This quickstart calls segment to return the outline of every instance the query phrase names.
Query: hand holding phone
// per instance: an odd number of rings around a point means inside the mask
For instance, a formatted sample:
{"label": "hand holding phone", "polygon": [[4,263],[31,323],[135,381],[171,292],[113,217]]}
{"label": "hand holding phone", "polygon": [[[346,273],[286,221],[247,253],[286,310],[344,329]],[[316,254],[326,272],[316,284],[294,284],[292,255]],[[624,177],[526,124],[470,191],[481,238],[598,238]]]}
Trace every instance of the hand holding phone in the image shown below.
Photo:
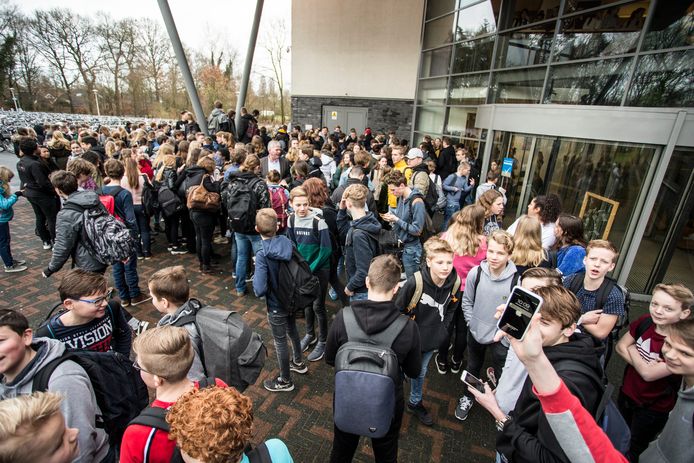
{"label": "hand holding phone", "polygon": [[519,286],[515,286],[512,291],[505,308],[497,324],[498,329],[512,337],[522,341],[530,325],[530,321],[541,306],[543,301],[541,297],[534,293]]}
{"label": "hand holding phone", "polygon": [[471,374],[467,370],[463,370],[461,377],[461,381],[483,394],[485,393],[484,383],[482,381]]}

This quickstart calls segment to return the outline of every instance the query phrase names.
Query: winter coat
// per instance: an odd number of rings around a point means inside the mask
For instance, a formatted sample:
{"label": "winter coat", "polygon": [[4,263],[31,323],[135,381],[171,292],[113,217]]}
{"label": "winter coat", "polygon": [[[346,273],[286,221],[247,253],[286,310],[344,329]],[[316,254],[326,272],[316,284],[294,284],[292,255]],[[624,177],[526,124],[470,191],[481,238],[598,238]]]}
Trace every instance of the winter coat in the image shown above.
{"label": "winter coat", "polygon": [[13,216],[13,205],[17,202],[18,198],[16,194],[12,194],[5,198],[5,190],[0,186],[0,223],[6,223],[12,220]]}
{"label": "winter coat", "polygon": [[[199,381],[205,377],[205,370],[201,358],[202,340],[195,323],[189,323],[182,326],[188,332],[194,351],[194,360],[186,377],[191,381]],[[161,326],[174,325],[179,318],[190,315],[202,307],[201,302],[196,299],[190,299],[182,305],[172,314],[165,315],[157,322],[157,326]]]}
{"label": "winter coat", "polygon": [[277,288],[279,288],[279,265],[280,261],[290,261],[293,251],[293,243],[285,236],[281,235],[277,235],[269,239],[262,239],[262,248],[256,255],[256,266],[253,278],[253,288],[257,297],[266,297],[266,301],[268,312],[284,312],[283,306],[280,301],[281,295],[277,294]]}
{"label": "winter coat", "polygon": [[17,162],[17,169],[24,191],[24,195],[28,198],[33,198],[56,197],[56,193],[49,179],[50,171],[49,166],[37,156],[33,155],[25,155]]}
{"label": "winter coat", "polygon": [[365,281],[371,261],[378,254],[378,238],[381,228],[379,221],[373,213],[369,212],[364,216],[355,220],[351,220],[346,209],[339,209],[337,219],[340,235],[345,237],[344,253],[346,274],[348,279],[346,288],[355,293],[367,293]]}

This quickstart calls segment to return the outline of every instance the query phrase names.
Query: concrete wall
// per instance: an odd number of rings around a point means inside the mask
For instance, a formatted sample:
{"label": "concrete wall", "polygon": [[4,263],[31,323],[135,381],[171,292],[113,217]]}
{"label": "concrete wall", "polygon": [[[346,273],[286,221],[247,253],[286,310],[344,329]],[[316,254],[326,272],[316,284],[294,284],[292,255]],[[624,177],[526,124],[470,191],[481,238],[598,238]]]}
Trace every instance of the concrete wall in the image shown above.
{"label": "concrete wall", "polygon": [[299,96],[360,97],[387,99],[414,99],[415,94],[424,4],[424,0],[292,0],[292,95]]}

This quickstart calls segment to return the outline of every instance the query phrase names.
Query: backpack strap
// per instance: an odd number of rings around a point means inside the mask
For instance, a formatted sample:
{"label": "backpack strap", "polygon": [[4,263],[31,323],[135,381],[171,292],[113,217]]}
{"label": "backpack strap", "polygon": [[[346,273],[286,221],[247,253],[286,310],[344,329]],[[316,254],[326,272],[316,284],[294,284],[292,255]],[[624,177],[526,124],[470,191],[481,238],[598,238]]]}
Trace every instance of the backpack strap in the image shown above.
{"label": "backpack strap", "polygon": [[452,300],[460,289],[462,282],[460,276],[456,274],[456,278],[451,294],[451,295]]}
{"label": "backpack strap", "polygon": [[406,309],[406,313],[410,313],[416,306],[420,300],[422,296],[423,290],[423,280],[422,276],[421,271],[414,272],[415,290],[411,299]]}
{"label": "backpack strap", "polygon": [[649,317],[644,318],[639,324],[636,329],[634,339],[637,340],[654,324],[652,319],[649,315]]}
{"label": "backpack strap", "polygon": [[520,276],[518,273],[514,273],[512,279],[511,278],[511,283],[510,290],[512,291],[513,289],[517,284],[519,280]]}
{"label": "backpack strap", "polygon": [[34,334],[35,337],[47,337],[55,339],[56,338],[55,334],[50,326],[50,321],[56,309],[62,306],[62,301],[53,306],[47,315],[44,320]]}
{"label": "backpack strap", "polygon": [[551,268],[556,269],[558,265],[558,251],[556,250],[552,250],[549,252],[548,259],[549,263],[551,267]]}
{"label": "backpack strap", "polygon": [[596,412],[593,416],[598,421],[601,419],[602,415],[614,389],[613,386],[605,381],[603,372],[603,378],[599,377],[594,370],[590,368],[583,363],[572,359],[565,359],[553,365],[557,373],[569,371],[578,372],[589,378],[598,388],[602,388],[603,392],[597,407]]}
{"label": "backpack strap", "polygon": [[168,411],[168,409],[157,407],[148,406],[136,417],[128,423],[131,425],[136,424],[150,427],[161,430],[168,433],[170,429],[169,425],[165,418]]}
{"label": "backpack strap", "polygon": [[346,306],[343,310],[343,319],[349,342],[365,342],[383,346],[391,347],[393,343],[405,326],[409,319],[405,316],[399,314],[397,318],[384,330],[378,333],[369,335],[364,332],[357,322],[355,315],[351,306]]}
{"label": "backpack strap", "polygon": [[570,276],[567,283],[568,283],[567,288],[576,295],[579,290],[583,287],[583,283],[585,275],[585,272],[579,272]]}
{"label": "backpack strap", "polygon": [[243,452],[248,458],[250,463],[272,463],[272,459],[268,448],[264,442],[251,449]]}
{"label": "backpack strap", "polygon": [[597,291],[596,298],[596,302],[595,309],[602,310],[608,298],[611,291],[616,284],[615,280],[609,277],[605,277],[603,282]]}
{"label": "backpack strap", "polygon": [[477,298],[476,297],[477,288],[480,282],[481,278],[481,267],[477,266],[477,272],[475,276],[474,284],[472,294],[472,299],[473,301]]}
{"label": "backpack strap", "polygon": [[34,376],[32,383],[32,392],[47,392],[50,378],[56,368],[66,360],[70,360],[72,356],[69,352],[65,351],[63,355],[45,364]]}
{"label": "backpack strap", "polygon": [[312,225],[313,231],[313,235],[315,236],[319,236],[319,220],[317,217],[313,217]]}
{"label": "backpack strap", "polygon": [[214,377],[205,377],[198,381],[198,389],[204,389],[210,387],[216,387],[216,381]]}

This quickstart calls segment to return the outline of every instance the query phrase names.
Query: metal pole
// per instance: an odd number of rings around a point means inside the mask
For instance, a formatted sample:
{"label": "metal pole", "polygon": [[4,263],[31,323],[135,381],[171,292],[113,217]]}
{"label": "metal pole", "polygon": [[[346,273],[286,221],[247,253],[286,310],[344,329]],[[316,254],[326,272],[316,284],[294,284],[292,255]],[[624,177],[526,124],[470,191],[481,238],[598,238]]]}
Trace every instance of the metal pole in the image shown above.
{"label": "metal pole", "polygon": [[196,119],[201,130],[206,135],[208,135],[207,119],[200,102],[190,69],[177,30],[168,2],[168,0],[158,0],[158,2],[167,31],[169,35],[178,64],[182,74],[184,82],[196,116]]}
{"label": "metal pole", "polygon": [[11,87],[10,90],[12,95],[12,99],[15,107],[15,110],[17,111],[19,110],[18,105],[17,99],[15,95],[14,88]]}
{"label": "metal pole", "polygon": [[93,92],[95,96],[96,107],[97,111],[97,115],[100,116],[100,111],[98,97],[98,91],[95,89]]}
{"label": "metal pole", "polygon": [[[239,93],[237,100],[235,120],[235,124],[238,130],[241,120],[241,108],[245,105],[245,101],[250,77],[251,69],[257,38],[264,0],[257,0],[254,19],[249,39],[249,41]],[[242,138],[244,134],[237,133],[237,138]]]}

